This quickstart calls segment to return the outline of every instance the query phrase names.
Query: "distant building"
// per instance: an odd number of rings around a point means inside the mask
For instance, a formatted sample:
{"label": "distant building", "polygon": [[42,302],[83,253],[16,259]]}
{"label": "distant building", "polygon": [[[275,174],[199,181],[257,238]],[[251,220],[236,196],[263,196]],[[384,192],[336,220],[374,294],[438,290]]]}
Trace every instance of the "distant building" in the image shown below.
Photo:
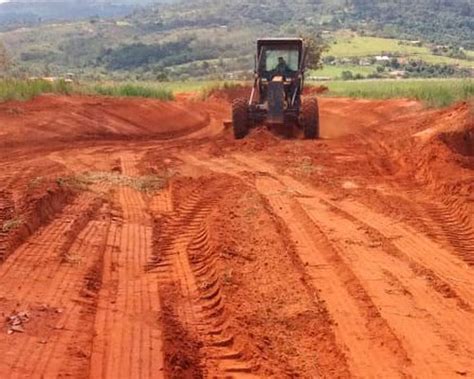
{"label": "distant building", "polygon": [[367,58],[363,58],[359,60],[359,65],[362,66],[370,66],[372,65],[371,61]]}
{"label": "distant building", "polygon": [[131,25],[129,22],[125,21],[116,21],[115,24],[117,26],[122,26],[120,27],[129,26]]}
{"label": "distant building", "polygon": [[333,78],[325,76],[312,76],[308,77],[308,80],[313,81],[329,81],[333,79]]}
{"label": "distant building", "polygon": [[385,55],[383,56],[376,56],[375,58],[377,62],[385,62],[390,61],[391,58],[389,56],[385,56]]}

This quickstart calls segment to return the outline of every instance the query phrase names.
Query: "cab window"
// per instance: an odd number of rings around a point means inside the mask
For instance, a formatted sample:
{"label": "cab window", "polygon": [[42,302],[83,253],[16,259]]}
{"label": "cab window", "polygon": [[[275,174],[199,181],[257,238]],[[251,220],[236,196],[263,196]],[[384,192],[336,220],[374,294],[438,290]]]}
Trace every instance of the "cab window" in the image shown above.
{"label": "cab window", "polygon": [[297,71],[299,63],[299,53],[297,48],[293,47],[281,48],[282,47],[275,48],[264,46],[262,52],[262,65],[261,69],[265,71],[272,71],[276,69],[279,63],[279,58],[283,58],[283,59],[287,66],[290,71]]}

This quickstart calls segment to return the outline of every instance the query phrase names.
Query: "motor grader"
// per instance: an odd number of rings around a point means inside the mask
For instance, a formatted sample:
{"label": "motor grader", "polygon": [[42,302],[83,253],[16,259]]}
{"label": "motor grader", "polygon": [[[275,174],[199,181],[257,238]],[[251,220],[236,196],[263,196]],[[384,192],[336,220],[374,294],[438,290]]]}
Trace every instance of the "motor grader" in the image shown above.
{"label": "motor grader", "polygon": [[255,59],[255,77],[250,98],[238,98],[232,102],[232,122],[235,139],[243,139],[248,133],[250,127],[263,122],[268,126],[292,131],[294,125],[302,129],[305,139],[311,139],[319,138],[319,113],[318,102],[315,97],[302,97],[305,73],[307,53],[303,39],[299,38],[266,38],[257,40],[257,53]]}

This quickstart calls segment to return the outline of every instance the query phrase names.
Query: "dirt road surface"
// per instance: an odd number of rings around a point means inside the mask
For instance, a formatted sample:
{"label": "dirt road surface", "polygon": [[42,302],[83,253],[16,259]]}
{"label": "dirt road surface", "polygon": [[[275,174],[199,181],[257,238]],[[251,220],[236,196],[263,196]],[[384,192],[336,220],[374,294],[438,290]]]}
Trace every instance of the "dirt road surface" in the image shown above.
{"label": "dirt road surface", "polygon": [[235,141],[223,121],[229,118],[229,102],[235,94],[225,91],[203,102],[186,95],[171,103],[151,100],[44,96],[31,101],[0,104],[0,373],[1,378],[376,378],[474,378],[474,110],[465,102],[443,110],[430,110],[408,100],[376,101],[320,98],[322,137],[321,141],[287,140],[261,126],[242,141]]}

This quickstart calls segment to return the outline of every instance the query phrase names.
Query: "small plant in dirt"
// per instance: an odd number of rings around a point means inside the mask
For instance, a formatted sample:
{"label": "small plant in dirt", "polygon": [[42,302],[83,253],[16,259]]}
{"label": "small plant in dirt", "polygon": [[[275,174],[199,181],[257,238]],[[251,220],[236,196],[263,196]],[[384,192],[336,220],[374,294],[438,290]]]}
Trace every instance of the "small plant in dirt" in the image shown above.
{"label": "small plant in dirt", "polygon": [[5,233],[19,228],[23,223],[23,219],[19,217],[18,217],[16,218],[15,218],[5,221],[2,226],[2,232],[6,232]]}
{"label": "small plant in dirt", "polygon": [[320,172],[323,168],[320,166],[316,166],[313,164],[313,160],[309,157],[307,156],[303,156],[305,157],[302,157],[296,168],[297,173],[303,176],[309,176],[314,173],[316,172]]}
{"label": "small plant in dirt", "polygon": [[230,269],[225,271],[222,277],[222,283],[225,285],[230,285],[234,283],[233,273],[233,269]]}
{"label": "small plant in dirt", "polygon": [[43,183],[44,179],[43,177],[39,176],[30,180],[30,181],[28,184],[28,189],[33,189],[37,188]]}

